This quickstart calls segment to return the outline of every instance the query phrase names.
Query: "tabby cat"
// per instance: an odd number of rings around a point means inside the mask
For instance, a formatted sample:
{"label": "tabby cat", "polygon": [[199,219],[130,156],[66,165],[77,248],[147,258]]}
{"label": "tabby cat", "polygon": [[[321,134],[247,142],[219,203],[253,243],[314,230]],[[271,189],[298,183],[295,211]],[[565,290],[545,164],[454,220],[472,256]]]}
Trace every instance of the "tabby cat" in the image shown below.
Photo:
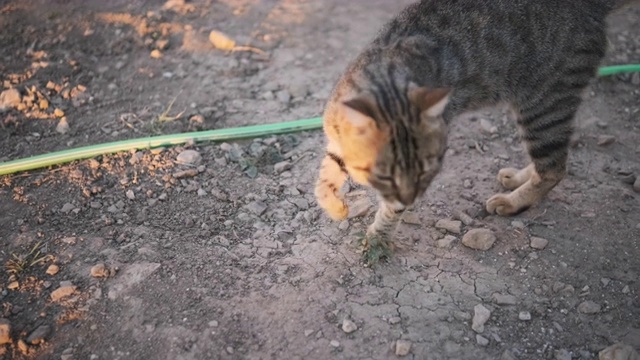
{"label": "tabby cat", "polygon": [[380,205],[366,235],[390,236],[404,210],[424,193],[441,168],[447,144],[448,123],[456,116],[464,112],[502,103],[507,103],[516,115],[518,125],[532,163],[523,169],[505,168],[499,171],[497,179],[510,193],[495,194],[486,203],[486,211],[504,216],[517,214],[537,203],[565,177],[568,151],[574,116],[581,102],[581,94],[595,75],[607,47],[605,17],[628,1],[602,0],[423,0],[409,6],[385,26],[373,41],[349,66],[336,85],[323,115],[327,144],[315,190],[318,203],[333,220],[347,218],[349,208],[338,192],[349,175],[357,183],[374,188],[379,195]]}

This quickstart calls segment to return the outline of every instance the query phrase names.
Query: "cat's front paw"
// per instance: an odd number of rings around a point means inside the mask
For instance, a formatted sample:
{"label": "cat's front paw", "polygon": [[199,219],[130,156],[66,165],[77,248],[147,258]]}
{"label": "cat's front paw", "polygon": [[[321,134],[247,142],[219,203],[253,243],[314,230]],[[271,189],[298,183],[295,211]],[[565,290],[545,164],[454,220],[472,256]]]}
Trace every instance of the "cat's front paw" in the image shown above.
{"label": "cat's front paw", "polygon": [[522,184],[517,177],[519,170],[514,168],[504,168],[498,171],[497,180],[501,183],[503,187],[509,190],[513,190],[517,188],[522,185]]}
{"label": "cat's front paw", "polygon": [[518,203],[510,194],[496,194],[487,200],[486,205],[486,209],[489,213],[493,214],[495,213],[501,216],[512,216],[517,214],[525,210],[530,206]]}

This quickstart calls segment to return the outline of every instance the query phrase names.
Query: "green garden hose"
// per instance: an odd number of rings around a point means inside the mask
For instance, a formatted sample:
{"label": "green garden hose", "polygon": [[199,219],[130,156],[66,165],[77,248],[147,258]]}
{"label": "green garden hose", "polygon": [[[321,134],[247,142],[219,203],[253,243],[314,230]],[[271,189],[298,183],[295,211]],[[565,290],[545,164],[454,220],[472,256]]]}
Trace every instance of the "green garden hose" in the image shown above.
{"label": "green garden hose", "polygon": [[[116,152],[159,147],[183,144],[188,142],[221,141],[228,141],[318,129],[322,128],[322,119],[318,117],[281,123],[249,126],[205,131],[166,135],[127,140],[88,146],[39,155],[0,163],[0,175],[6,175],[70,162]],[[629,64],[603,67],[599,69],[598,76],[607,76],[621,73],[640,72],[640,64]]]}

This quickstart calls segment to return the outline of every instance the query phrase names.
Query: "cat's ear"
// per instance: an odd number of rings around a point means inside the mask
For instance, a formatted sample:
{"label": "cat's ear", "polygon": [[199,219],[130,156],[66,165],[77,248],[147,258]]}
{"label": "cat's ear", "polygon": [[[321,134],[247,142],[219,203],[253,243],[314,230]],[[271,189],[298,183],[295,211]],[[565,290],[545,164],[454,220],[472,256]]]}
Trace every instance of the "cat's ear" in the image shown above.
{"label": "cat's ear", "polygon": [[434,88],[420,87],[413,83],[409,84],[409,97],[412,103],[413,103],[420,108],[421,112],[426,112],[427,116],[432,117],[437,117],[442,115],[450,99],[451,92],[451,88]]}
{"label": "cat's ear", "polygon": [[374,122],[375,106],[376,108],[374,95],[368,93],[364,93],[342,103],[345,116],[348,121],[355,127],[363,127],[368,126]]}

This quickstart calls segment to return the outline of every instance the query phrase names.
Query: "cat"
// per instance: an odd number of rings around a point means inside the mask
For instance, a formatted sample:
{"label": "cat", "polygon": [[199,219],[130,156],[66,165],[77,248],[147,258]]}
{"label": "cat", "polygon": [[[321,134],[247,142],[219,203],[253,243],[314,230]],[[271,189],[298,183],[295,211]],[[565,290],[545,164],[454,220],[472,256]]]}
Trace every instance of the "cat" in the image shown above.
{"label": "cat", "polygon": [[575,114],[582,101],[581,96],[593,77],[607,49],[606,16],[631,1],[623,0],[422,0],[407,7],[383,27],[376,37],[349,65],[335,86],[323,114],[323,130],[326,137],[326,153],[321,162],[314,193],[320,207],[334,220],[344,220],[350,211],[339,191],[349,176],[355,183],[376,189],[380,202],[374,220],[367,229],[367,238],[375,236],[388,240],[404,211],[421,196],[441,169],[447,147],[448,125],[453,118],[465,112],[505,103],[513,110],[531,163],[523,169],[502,168],[496,178],[510,193],[495,194],[486,201],[486,211],[503,216],[515,215],[540,202],[565,176],[568,152]]}

